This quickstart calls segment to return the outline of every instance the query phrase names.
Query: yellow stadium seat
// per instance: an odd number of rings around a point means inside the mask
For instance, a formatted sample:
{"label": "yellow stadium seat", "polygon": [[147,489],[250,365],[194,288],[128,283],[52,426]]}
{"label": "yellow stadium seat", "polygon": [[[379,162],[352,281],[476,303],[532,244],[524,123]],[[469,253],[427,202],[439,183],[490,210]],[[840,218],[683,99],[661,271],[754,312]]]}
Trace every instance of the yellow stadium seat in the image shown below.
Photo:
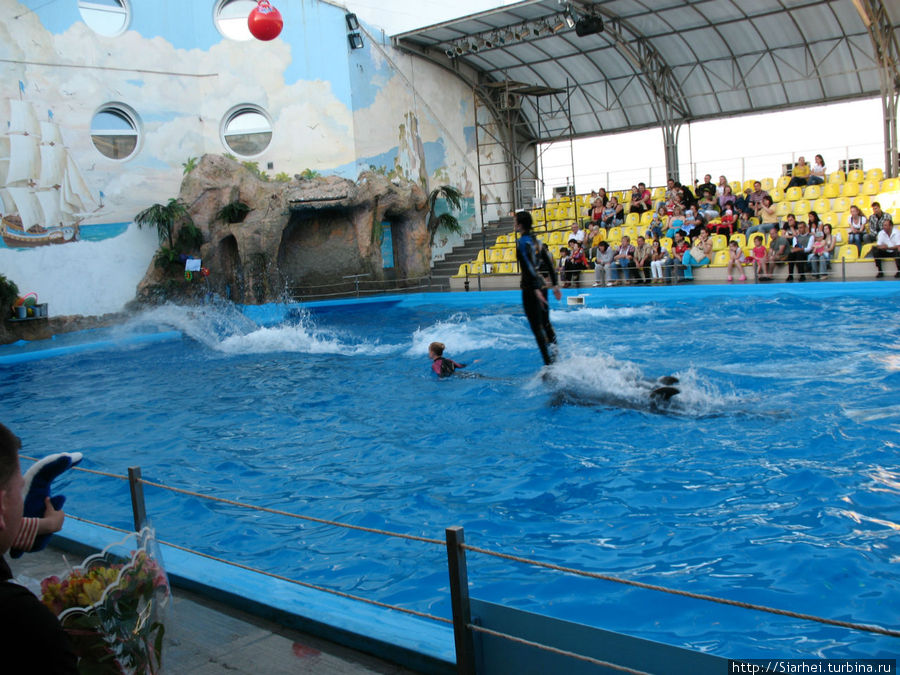
{"label": "yellow stadium seat", "polygon": [[803,213],[807,213],[811,210],[810,203],[806,200],[802,199],[794,202],[793,203],[792,213],[796,215]]}
{"label": "yellow stadium seat", "polygon": [[639,225],[641,221],[641,216],[637,213],[628,213],[625,219],[625,226],[632,226]]}
{"label": "yellow stadium seat", "polygon": [[900,191],[900,178],[889,178],[884,180],[881,184],[881,192],[889,192]]}
{"label": "yellow stadium seat", "polygon": [[836,171],[828,174],[828,183],[837,184],[844,183],[846,179],[844,171]]}
{"label": "yellow stadium seat", "polygon": [[880,181],[883,179],[883,170],[880,168],[872,168],[866,172],[865,176],[865,180]]}
{"label": "yellow stadium seat", "polygon": [[660,240],[662,246],[668,250],[671,251],[674,245],[674,239],[670,237],[662,237]]}
{"label": "yellow stadium seat", "polygon": [[753,246],[749,246],[742,247],[742,251],[743,251],[745,257],[752,258],[753,256]]}
{"label": "yellow stadium seat", "polygon": [[780,176],[776,184],[777,188],[782,190],[786,189],[791,179],[791,176]]}
{"label": "yellow stadium seat", "polygon": [[474,262],[477,264],[483,264],[485,261],[485,253],[484,249],[482,249],[478,251],[478,252]]}
{"label": "yellow stadium seat", "polygon": [[622,236],[622,227],[617,226],[609,229],[608,232],[608,239],[613,240],[620,241]]}
{"label": "yellow stadium seat", "polygon": [[803,191],[803,199],[814,200],[818,198],[822,195],[822,190],[821,186],[817,185],[811,185],[805,187]]}
{"label": "yellow stadium seat", "polygon": [[665,197],[666,188],[662,187],[658,187],[653,190],[651,197],[654,202],[663,200]]}
{"label": "yellow stadium seat", "polygon": [[817,214],[821,216],[831,211],[831,203],[829,199],[820,197],[820,198],[814,200],[811,205],[812,209],[817,212]]}
{"label": "yellow stadium seat", "polygon": [[733,194],[737,195],[742,192],[742,185],[740,181],[732,181],[729,183],[732,189]]}
{"label": "yellow stadium seat", "polygon": [[823,187],[823,197],[830,199],[835,198],[840,196],[840,185],[836,183],[826,183]]}
{"label": "yellow stadium seat", "polygon": [[832,231],[832,235],[836,245],[845,244],[848,240],[848,234],[849,230],[845,227],[837,227],[833,226]]}
{"label": "yellow stadium seat", "polygon": [[728,250],[719,250],[715,252],[712,263],[709,265],[712,267],[723,267],[727,266],[729,255]]}
{"label": "yellow stadium seat", "polygon": [[794,186],[787,189],[785,193],[785,199],[789,201],[797,201],[803,197],[803,190],[799,187]]}
{"label": "yellow stadium seat", "polygon": [[722,234],[716,234],[712,235],[713,247],[713,251],[722,251],[726,249],[728,244],[726,236]]}
{"label": "yellow stadium seat", "polygon": [[640,217],[640,225],[645,227],[649,225],[652,221],[654,215],[652,211],[648,210],[643,212]]}
{"label": "yellow stadium seat", "polygon": [[636,237],[639,233],[639,227],[632,225],[626,225],[622,227],[622,236],[628,236],[633,242]]}
{"label": "yellow stadium seat", "polygon": [[761,180],[761,186],[763,190],[770,191],[775,188],[775,183],[774,179],[770,178],[765,178]]}
{"label": "yellow stadium seat", "polygon": [[515,248],[504,248],[503,251],[503,262],[514,262],[516,259],[516,252]]}
{"label": "yellow stadium seat", "polygon": [[745,234],[741,233],[736,233],[731,236],[731,240],[736,240],[740,248],[746,247],[747,243]]}
{"label": "yellow stadium seat", "polygon": [[866,180],[862,186],[862,194],[871,196],[880,193],[880,182],[877,180]]}
{"label": "yellow stadium seat", "polygon": [[607,229],[602,227],[598,228],[598,230],[600,234],[601,238],[601,240],[602,240],[606,238],[607,234]]}
{"label": "yellow stadium seat", "polygon": [[472,263],[464,263],[459,266],[458,272],[456,273],[455,277],[464,277],[467,275],[467,271],[470,274],[474,273],[474,268]]}
{"label": "yellow stadium seat", "polygon": [[828,224],[835,228],[838,224],[842,214],[833,212],[828,212],[823,215],[820,213],[821,221],[822,219],[823,224]]}
{"label": "yellow stadium seat", "polygon": [[779,202],[775,207],[775,212],[778,217],[782,217],[786,216],[792,212],[792,204],[789,202],[783,201],[785,202]]}
{"label": "yellow stadium seat", "polygon": [[487,253],[487,263],[495,264],[503,262],[505,253],[505,249],[489,249]]}
{"label": "yellow stadium seat", "polygon": [[856,245],[845,244],[840,246],[836,253],[835,259],[838,261],[854,261],[858,259],[858,253]]}
{"label": "yellow stadium seat", "polygon": [[853,182],[860,183],[865,180],[865,174],[862,170],[858,169],[852,169],[847,175],[847,182]]}
{"label": "yellow stadium seat", "polygon": [[858,255],[859,259],[866,258],[868,254],[875,245],[874,243],[867,243],[863,245]]}
{"label": "yellow stadium seat", "polygon": [[845,197],[840,197],[832,200],[832,211],[836,213],[843,213],[849,211],[851,204],[850,198]]}
{"label": "yellow stadium seat", "polygon": [[507,235],[501,235],[497,237],[495,241],[495,245],[505,245],[507,242],[508,244]]}
{"label": "yellow stadium seat", "polygon": [[749,179],[744,181],[742,186],[742,190],[746,190],[749,189],[752,191],[754,188],[755,179]]}
{"label": "yellow stadium seat", "polygon": [[864,214],[869,215],[871,214],[871,198],[866,195],[858,195],[852,199],[851,204],[857,206]]}
{"label": "yellow stadium seat", "polygon": [[777,188],[769,192],[772,199],[773,203],[777,203],[783,201],[785,197],[784,191]]}
{"label": "yellow stadium seat", "polygon": [[750,219],[751,224],[754,225],[760,225],[760,220],[757,216],[752,216]]}

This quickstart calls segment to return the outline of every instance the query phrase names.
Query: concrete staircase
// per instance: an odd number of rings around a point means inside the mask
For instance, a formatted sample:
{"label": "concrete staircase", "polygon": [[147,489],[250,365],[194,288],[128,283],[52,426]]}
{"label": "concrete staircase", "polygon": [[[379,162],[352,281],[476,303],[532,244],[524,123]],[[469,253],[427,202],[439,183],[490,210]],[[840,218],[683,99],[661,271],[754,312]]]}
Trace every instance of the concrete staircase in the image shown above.
{"label": "concrete staircase", "polygon": [[477,255],[482,246],[486,249],[494,245],[498,236],[508,234],[514,230],[516,221],[511,217],[506,217],[497,221],[491,222],[486,225],[483,232],[476,232],[460,245],[451,250],[445,257],[443,261],[434,262],[432,269],[432,287],[436,290],[450,291],[450,278],[457,273],[460,265],[472,261]]}

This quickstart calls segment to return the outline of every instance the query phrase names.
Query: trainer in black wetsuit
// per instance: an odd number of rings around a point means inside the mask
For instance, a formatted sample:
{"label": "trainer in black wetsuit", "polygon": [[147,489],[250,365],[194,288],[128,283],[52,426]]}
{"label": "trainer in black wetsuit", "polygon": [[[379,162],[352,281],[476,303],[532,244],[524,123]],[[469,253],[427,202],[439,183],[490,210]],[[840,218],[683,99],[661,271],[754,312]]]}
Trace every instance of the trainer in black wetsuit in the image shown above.
{"label": "trainer in black wetsuit", "polygon": [[[526,316],[539,348],[545,365],[549,365],[554,361],[547,345],[556,342],[556,336],[549,319],[549,307],[546,287],[538,267],[538,260],[533,239],[531,235],[532,221],[530,213],[522,211],[516,214],[516,229],[520,234],[517,244],[517,259],[521,272],[521,282],[523,305]],[[557,286],[556,274],[551,261],[549,265],[555,298],[559,301],[561,293]]]}

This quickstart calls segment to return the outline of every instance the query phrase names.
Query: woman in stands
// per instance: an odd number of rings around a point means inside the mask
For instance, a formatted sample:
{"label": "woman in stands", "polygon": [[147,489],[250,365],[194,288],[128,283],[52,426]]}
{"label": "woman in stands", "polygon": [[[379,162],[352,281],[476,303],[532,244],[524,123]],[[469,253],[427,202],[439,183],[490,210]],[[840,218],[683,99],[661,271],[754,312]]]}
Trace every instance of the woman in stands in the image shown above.
{"label": "woman in stands", "polygon": [[720,194],[717,187],[718,204],[723,213],[729,203],[733,209],[736,200],[736,196],[734,195],[730,185],[726,184],[722,192]]}
{"label": "woman in stands", "polygon": [[787,187],[799,187],[806,186],[811,173],[811,168],[806,162],[804,157],[800,156],[797,163],[794,166],[791,173],[792,177]]}
{"label": "woman in stands", "polygon": [[664,206],[660,206],[656,211],[653,216],[646,232],[645,235],[648,239],[659,239],[662,235],[663,229],[667,223],[668,217]]}
{"label": "woman in stands", "polygon": [[670,215],[666,215],[666,232],[665,237],[674,238],[676,232],[684,230],[685,224],[682,207],[679,205],[674,207],[674,212]]}
{"label": "woman in stands", "polygon": [[815,160],[811,168],[809,177],[807,183],[809,185],[817,185],[825,182],[826,174],[825,163],[821,154],[815,155]]}
{"label": "woman in stands", "polygon": [[662,247],[658,238],[654,238],[651,248],[651,260],[650,264],[652,281],[653,284],[664,283],[665,279],[664,269],[668,262],[668,251]]}
{"label": "woman in stands", "polygon": [[624,211],[623,206],[619,204],[616,197],[612,197],[603,210],[602,219],[603,226],[609,228],[622,225],[624,221]]}
{"label": "woman in stands", "polygon": [[716,197],[721,197],[725,192],[726,186],[729,190],[729,193],[732,193],[730,185],[724,175],[720,175],[716,189]]}
{"label": "woman in stands", "polygon": [[770,196],[766,194],[761,201],[757,210],[758,217],[760,218],[760,224],[752,227],[747,230],[747,236],[760,232],[767,234],[774,226],[778,224],[778,218],[776,214],[776,210]]}
{"label": "woman in stands", "polygon": [[684,276],[685,280],[693,280],[693,272],[692,267],[706,265],[711,261],[713,243],[708,231],[703,227],[692,246],[682,257],[682,263],[684,267]]}
{"label": "woman in stands", "polygon": [[818,230],[822,230],[822,224],[820,219],[816,211],[810,211],[807,216],[807,220],[810,232],[814,234]]}
{"label": "woman in stands", "polygon": [[867,219],[858,206],[854,205],[850,207],[849,224],[848,243],[856,246],[859,254],[861,250],[863,242],[863,236],[866,231]]}
{"label": "woman in stands", "polygon": [[719,210],[715,199],[709,191],[705,191],[698,204],[698,211],[700,215],[704,216],[707,220],[711,220],[719,216]]}

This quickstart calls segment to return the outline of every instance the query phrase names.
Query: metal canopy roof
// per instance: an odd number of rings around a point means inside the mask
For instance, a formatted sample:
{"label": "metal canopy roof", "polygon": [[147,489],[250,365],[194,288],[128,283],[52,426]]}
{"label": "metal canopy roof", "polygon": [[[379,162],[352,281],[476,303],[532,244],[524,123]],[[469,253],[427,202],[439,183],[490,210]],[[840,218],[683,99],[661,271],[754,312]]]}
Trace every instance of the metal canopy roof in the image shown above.
{"label": "metal canopy roof", "polygon": [[[555,95],[557,107],[570,105],[572,136],[587,136],[649,127],[881,95],[878,57],[863,16],[862,5],[876,6],[889,25],[890,40],[900,40],[900,0],[603,0],[593,3],[576,0],[530,0],[393,36],[393,43],[463,74],[465,64],[478,73],[473,85],[512,81],[511,91],[522,93],[521,112],[533,139],[546,140],[536,115],[548,107],[537,99]],[[573,20],[591,13],[603,19],[604,30],[581,38],[566,20],[568,6]],[[572,84],[569,102],[561,90]]]}

